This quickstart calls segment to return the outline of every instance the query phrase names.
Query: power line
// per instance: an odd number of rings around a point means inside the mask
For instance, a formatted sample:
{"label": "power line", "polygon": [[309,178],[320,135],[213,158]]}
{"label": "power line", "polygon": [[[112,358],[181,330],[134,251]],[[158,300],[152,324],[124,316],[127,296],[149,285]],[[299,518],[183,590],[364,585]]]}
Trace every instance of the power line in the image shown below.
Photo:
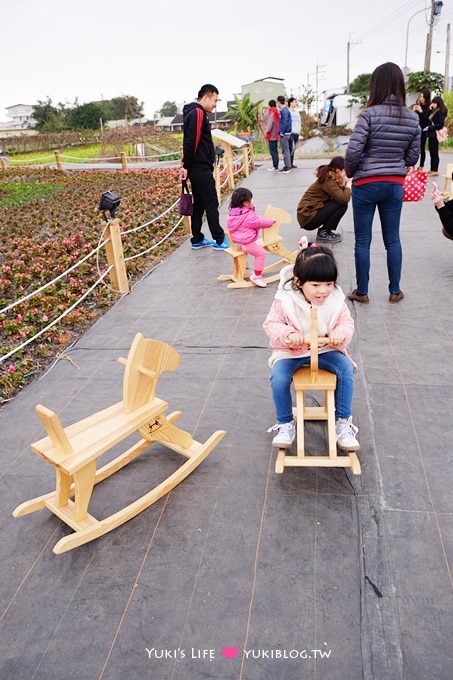
{"label": "power line", "polygon": [[[377,32],[388,26],[389,24],[394,23],[394,20],[402,16],[412,8],[419,4],[419,0],[408,0],[408,1],[385,18],[367,29],[364,33],[353,33],[353,35],[357,36],[357,39],[363,42],[364,39],[370,35],[373,35]],[[335,61],[336,58],[343,54],[344,50],[340,49],[325,59],[328,63],[330,61]],[[428,12],[428,9],[425,5],[425,8]],[[426,6],[426,0],[425,1]]]}

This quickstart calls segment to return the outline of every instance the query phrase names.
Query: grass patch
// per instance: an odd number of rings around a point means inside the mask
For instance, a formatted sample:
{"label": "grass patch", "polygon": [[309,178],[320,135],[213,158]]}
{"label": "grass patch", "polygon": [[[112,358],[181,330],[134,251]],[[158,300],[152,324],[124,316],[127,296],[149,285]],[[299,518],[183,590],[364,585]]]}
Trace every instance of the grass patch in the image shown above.
{"label": "grass patch", "polygon": [[26,182],[0,183],[0,207],[6,207],[17,206],[33,202],[62,190],[63,186],[52,183],[32,183]]}
{"label": "grass patch", "polygon": [[[119,157],[119,152],[117,147],[107,146],[103,146],[100,144],[93,144],[76,147],[68,147],[61,150],[61,155],[63,162],[77,162],[82,163],[105,157]],[[35,152],[16,154],[10,157],[9,162],[10,166],[27,164],[55,162],[55,154],[51,151],[45,152]],[[121,150],[128,155],[134,155],[134,144],[126,144],[121,146]]]}

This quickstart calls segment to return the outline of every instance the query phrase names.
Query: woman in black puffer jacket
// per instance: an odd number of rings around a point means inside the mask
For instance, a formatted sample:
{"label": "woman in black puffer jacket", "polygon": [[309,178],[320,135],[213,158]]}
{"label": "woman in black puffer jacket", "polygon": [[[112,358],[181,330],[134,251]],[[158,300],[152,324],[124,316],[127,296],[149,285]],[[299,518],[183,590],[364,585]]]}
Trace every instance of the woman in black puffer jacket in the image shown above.
{"label": "woman in black puffer jacket", "polygon": [[399,231],[403,197],[403,186],[407,166],[414,166],[418,159],[420,151],[420,129],[417,115],[406,107],[405,101],[406,95],[403,72],[396,64],[388,62],[376,68],[371,77],[369,98],[365,108],[360,114],[349,142],[345,158],[346,175],[353,178],[352,189],[352,199],[355,239],[355,259],[357,286],[348,296],[353,301],[369,303],[368,290],[373,217],[377,207],[380,217],[382,234],[387,254],[387,265],[389,280],[389,303],[399,302],[404,296],[400,288],[402,253]]}

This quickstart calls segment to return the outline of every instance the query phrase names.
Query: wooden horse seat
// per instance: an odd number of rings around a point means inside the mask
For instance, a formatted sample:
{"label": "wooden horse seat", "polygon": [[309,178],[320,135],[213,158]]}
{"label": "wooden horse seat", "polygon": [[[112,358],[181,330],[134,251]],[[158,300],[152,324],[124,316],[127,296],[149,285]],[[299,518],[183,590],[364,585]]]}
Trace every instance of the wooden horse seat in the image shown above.
{"label": "wooden horse seat", "polygon": [[[282,224],[286,224],[291,222],[291,217],[289,213],[279,208],[277,208],[269,204],[264,214],[266,218],[275,220],[275,224],[271,227],[262,230],[262,236],[257,242],[269,253],[280,256],[279,260],[270,264],[263,269],[263,279],[268,283],[274,282],[279,280],[279,273],[266,277],[266,273],[276,269],[280,269],[284,264],[294,263],[299,250],[289,251],[283,244],[283,237],[278,233]],[[248,279],[251,273],[248,269],[248,255],[235,244],[229,232],[225,233],[231,245],[228,249],[224,250],[233,258],[233,273],[230,275],[219,275],[217,280],[224,281],[231,281],[227,287],[233,288],[252,287],[256,285]]]}
{"label": "wooden horse seat", "polygon": [[[59,540],[53,550],[58,554],[97,538],[127,521],[151,505],[177,485],[204,460],[226,434],[223,430],[215,431],[204,444],[194,440],[191,435],[173,424],[182,414],[178,410],[165,417],[168,403],[154,396],[161,372],[175,370],[179,364],[179,355],[173,347],[157,340],[148,339],[138,332],[133,342],[127,360],[119,359],[125,366],[123,385],[123,400],[64,428],[57,414],[40,404],[35,409],[48,435],[30,445],[32,450],[55,467],[56,487],[54,491],[22,503],[14,510],[13,515],[19,517],[46,507],[72,528],[75,532]],[[107,478],[132,461],[157,441],[183,456],[187,460],[173,474],[139,499],[105,519],[99,520],[87,513],[94,485]],[[96,471],[97,458],[134,433],[139,433],[140,439],[112,461]]]}
{"label": "wooden horse seat", "polygon": [[[312,308],[311,319],[310,365],[299,369],[293,374],[293,381],[296,397],[296,405],[293,409],[293,413],[296,420],[296,431],[297,451],[296,455],[288,454],[288,449],[279,449],[275,469],[275,473],[282,473],[285,467],[301,466],[306,467],[343,467],[352,469],[353,474],[361,474],[360,462],[355,451],[345,451],[346,455],[339,455],[337,450],[335,420],[335,400],[336,374],[318,368],[318,348],[320,344],[327,344],[327,338],[318,338],[316,309]],[[327,454],[319,455],[307,455],[305,449],[305,421],[322,420],[327,421],[328,449]],[[322,392],[323,402],[320,406],[307,406],[305,397],[307,392]]]}

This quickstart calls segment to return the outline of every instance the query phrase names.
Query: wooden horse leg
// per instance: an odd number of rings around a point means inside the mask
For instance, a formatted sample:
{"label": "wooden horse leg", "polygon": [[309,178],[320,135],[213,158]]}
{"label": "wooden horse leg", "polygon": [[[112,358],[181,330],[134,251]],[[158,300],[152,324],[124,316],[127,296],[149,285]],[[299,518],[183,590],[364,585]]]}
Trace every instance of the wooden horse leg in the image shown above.
{"label": "wooden horse leg", "polygon": [[168,493],[194,470],[207,456],[223,438],[227,432],[219,430],[212,434],[204,444],[195,441],[198,450],[177,470],[165,480],[139,499],[105,519],[63,538],[58,541],[53,550],[54,553],[59,554],[95,539],[107,533],[133,518]]}
{"label": "wooden horse leg", "polygon": [[[52,491],[30,500],[26,501],[15,508],[12,514],[17,518],[45,508],[49,500],[54,500],[56,506],[64,506],[68,501],[68,496],[74,496],[75,486],[70,476],[65,474],[62,470],[58,469],[56,471],[57,478],[56,487],[56,491]],[[95,485],[107,478],[124,467],[153,445],[158,440],[142,439],[116,458],[97,470],[94,480]],[[182,411],[175,411],[167,416],[167,421],[171,423],[174,422],[182,415]],[[66,484],[70,485],[66,495]]]}

